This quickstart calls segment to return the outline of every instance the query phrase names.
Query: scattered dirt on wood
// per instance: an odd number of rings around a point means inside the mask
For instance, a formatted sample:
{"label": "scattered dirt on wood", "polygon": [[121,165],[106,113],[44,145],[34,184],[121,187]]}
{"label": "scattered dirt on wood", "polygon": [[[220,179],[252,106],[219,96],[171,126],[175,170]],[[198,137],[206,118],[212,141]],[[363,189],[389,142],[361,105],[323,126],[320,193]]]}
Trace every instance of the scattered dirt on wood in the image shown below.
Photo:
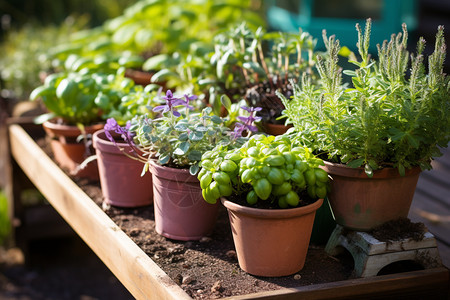
{"label": "scattered dirt on wood", "polygon": [[387,222],[375,228],[370,232],[374,237],[380,241],[390,243],[388,242],[410,239],[417,241],[422,240],[427,230],[425,225],[421,222],[417,223],[413,223],[410,219],[406,218],[399,218],[399,219]]}
{"label": "scattered dirt on wood", "polygon": [[234,247],[226,209],[221,207],[215,228],[212,234],[197,241],[182,242],[173,240],[160,236],[155,230],[153,206],[129,209],[103,205],[101,191],[96,183],[89,183],[78,180],[78,184],[108,215],[152,260],[194,299],[212,299],[294,287],[345,280],[352,277],[353,262],[351,257],[345,256],[336,258],[328,256],[324,250],[324,245],[310,245],[304,268],[298,273],[283,277],[259,277],[248,274],[240,269]]}

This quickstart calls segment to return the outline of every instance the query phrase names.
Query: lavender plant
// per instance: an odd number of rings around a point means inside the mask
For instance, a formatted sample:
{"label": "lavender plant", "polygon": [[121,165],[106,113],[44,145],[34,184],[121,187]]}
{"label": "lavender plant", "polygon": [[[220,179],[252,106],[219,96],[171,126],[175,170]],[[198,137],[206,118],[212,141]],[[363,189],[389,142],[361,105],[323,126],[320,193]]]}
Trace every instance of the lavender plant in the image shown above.
{"label": "lavender plant", "polygon": [[[423,169],[431,169],[431,158],[441,155],[439,147],[447,147],[450,139],[450,86],[449,79],[443,71],[443,65],[446,53],[443,25],[438,27],[434,51],[428,58],[428,66],[425,65],[425,39],[419,38],[415,55],[407,50],[408,31],[404,24],[402,33],[393,34],[390,40],[378,46],[378,59],[371,59],[368,51],[370,42],[371,20],[367,19],[364,32],[357,24],[359,61],[353,53],[349,61],[356,66],[356,70],[348,70],[342,71],[338,64],[339,41],[333,36],[327,37],[325,31],[323,36],[328,54],[326,58],[318,57],[317,69],[321,79],[320,83],[313,85],[307,76],[303,76],[301,84],[295,84],[294,95],[290,100],[278,93],[286,107],[285,114],[293,124],[299,141],[332,161],[346,164],[351,167],[364,166],[367,175],[371,177],[374,170],[386,167],[396,167],[402,175],[408,168],[419,166]],[[342,73],[350,77],[353,86],[348,86],[342,83]]]}

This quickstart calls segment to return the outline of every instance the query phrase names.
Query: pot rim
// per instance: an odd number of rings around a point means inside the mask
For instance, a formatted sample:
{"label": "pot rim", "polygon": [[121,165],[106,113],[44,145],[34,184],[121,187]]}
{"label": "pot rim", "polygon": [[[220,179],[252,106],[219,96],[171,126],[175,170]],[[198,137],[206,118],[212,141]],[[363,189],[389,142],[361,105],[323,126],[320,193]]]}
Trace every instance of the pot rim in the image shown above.
{"label": "pot rim", "polygon": [[282,209],[266,209],[254,208],[243,206],[229,200],[224,197],[221,197],[221,201],[224,206],[228,209],[234,212],[241,214],[255,217],[260,218],[265,218],[269,219],[278,218],[284,219],[296,217],[302,215],[308,214],[318,210],[323,203],[323,198],[319,199],[313,203],[304,206],[292,208]]}
{"label": "pot rim", "polygon": [[373,177],[368,177],[363,167],[353,168],[341,163],[333,163],[328,161],[324,161],[325,166],[319,166],[331,175],[345,176],[348,177],[364,179],[373,179],[390,178],[403,177],[414,176],[418,174],[422,171],[420,166],[415,166],[410,169],[405,169],[405,176],[401,176],[397,168],[390,167],[386,167],[373,171]]}
{"label": "pot rim", "polygon": [[[42,125],[45,131],[50,135],[56,136],[61,135],[76,137],[80,135],[81,134],[81,130],[75,125],[60,124],[56,123],[56,119],[50,119],[52,120],[45,121]],[[92,134],[97,131],[101,129],[103,129],[104,124],[102,123],[98,123],[86,126],[85,125],[85,130],[87,134]]]}
{"label": "pot rim", "polygon": [[154,159],[149,159],[149,168],[152,174],[155,176],[161,177],[173,181],[180,181],[180,178],[184,182],[190,182],[199,183],[197,176],[189,174],[189,168],[182,168],[182,169],[170,167],[158,164],[156,158]]}
{"label": "pot rim", "polygon": [[[112,143],[106,136],[105,131],[106,130],[102,129],[97,131],[93,134],[93,147],[102,151],[106,151],[112,153],[123,153],[116,147],[118,146],[122,148],[128,149],[131,148],[128,144],[129,143],[121,142],[116,142],[116,144]],[[115,135],[114,133],[113,136]]]}

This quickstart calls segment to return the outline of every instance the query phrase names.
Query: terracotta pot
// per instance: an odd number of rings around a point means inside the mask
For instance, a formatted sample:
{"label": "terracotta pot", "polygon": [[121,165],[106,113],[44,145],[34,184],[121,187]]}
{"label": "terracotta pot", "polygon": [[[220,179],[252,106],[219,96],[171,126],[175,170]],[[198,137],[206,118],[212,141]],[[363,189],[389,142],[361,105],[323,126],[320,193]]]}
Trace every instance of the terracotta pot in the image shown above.
{"label": "terracotta pot", "polygon": [[374,171],[373,177],[369,178],[365,173],[364,168],[351,168],[344,165],[325,162],[325,166],[320,166],[332,176],[331,185],[331,191],[328,195],[328,197],[336,222],[346,228],[359,231],[367,231],[388,221],[407,217],[421,170],[418,166],[407,171],[405,176],[401,176],[396,168],[386,168]]}
{"label": "terracotta pot", "polygon": [[[117,146],[106,137],[104,130],[101,130],[94,133],[93,138],[93,145],[96,150],[101,188],[105,203],[115,206],[124,207],[136,207],[150,205],[153,201],[153,193],[152,176],[148,171],[141,177],[141,173],[144,166],[142,162],[127,157],[123,152],[131,153],[131,148],[126,142],[117,142]],[[122,152],[118,147],[123,148]]]}
{"label": "terracotta pot", "polygon": [[151,83],[151,78],[153,74],[151,73],[138,70],[130,69],[126,69],[125,74],[125,76],[133,80],[137,85],[141,85],[145,86]]}
{"label": "terracotta pot", "polygon": [[292,127],[292,125],[276,124],[266,122],[266,123],[263,124],[264,130],[267,134],[273,135],[275,136],[284,134],[288,129]]}
{"label": "terracotta pot", "polygon": [[[152,83],[151,79],[154,73],[152,73],[144,71],[132,69],[126,69],[125,74],[126,77],[132,79],[136,85],[140,85],[145,86]],[[167,82],[165,81],[161,81],[163,82],[157,82],[156,84],[160,85],[164,90],[168,88],[166,86]]]}
{"label": "terracotta pot", "polygon": [[219,203],[213,205],[206,202],[202,196],[202,192],[199,181],[196,176],[190,175],[189,169],[179,169],[162,166],[152,161],[149,166],[153,177],[153,185],[155,220],[155,229],[158,234],[172,239],[185,241],[190,240],[198,240],[212,232],[217,219]]}
{"label": "terracotta pot", "polygon": [[222,204],[227,208],[239,265],[243,270],[253,275],[269,277],[290,275],[299,271],[303,268],[305,261],[316,211],[322,204],[324,200],[321,199],[312,204],[302,207],[287,209],[259,209],[242,206],[222,198]]}
{"label": "terracotta pot", "polygon": [[[80,164],[88,157],[94,153],[93,147],[86,147],[85,141],[78,142],[77,138],[82,134],[80,130],[77,126],[58,124],[51,120],[43,123],[43,127],[46,133],[50,138],[51,148],[56,161],[62,168],[66,168],[73,176],[95,180],[99,179],[97,163],[96,161],[89,162],[85,168],[79,169]],[[104,124],[97,124],[85,127],[86,134],[90,135],[103,128]]]}

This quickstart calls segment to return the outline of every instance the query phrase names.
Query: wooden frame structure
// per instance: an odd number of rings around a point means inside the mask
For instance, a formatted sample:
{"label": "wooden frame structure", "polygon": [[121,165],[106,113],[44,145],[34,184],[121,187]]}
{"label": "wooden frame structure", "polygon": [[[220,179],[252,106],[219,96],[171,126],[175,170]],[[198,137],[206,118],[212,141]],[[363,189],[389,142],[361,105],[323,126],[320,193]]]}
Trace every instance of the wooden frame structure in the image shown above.
{"label": "wooden frame structure", "polygon": [[[130,292],[136,299],[192,299],[109,218],[45,153],[22,127],[13,123],[9,128],[10,150],[13,159],[31,181],[41,192],[55,209],[105,264]],[[417,299],[428,298],[439,299],[448,297],[449,293],[450,274],[448,269],[443,267],[431,269],[373,277],[356,279],[299,287],[232,297],[232,299],[300,299],[355,299],[387,296],[399,299]]]}

